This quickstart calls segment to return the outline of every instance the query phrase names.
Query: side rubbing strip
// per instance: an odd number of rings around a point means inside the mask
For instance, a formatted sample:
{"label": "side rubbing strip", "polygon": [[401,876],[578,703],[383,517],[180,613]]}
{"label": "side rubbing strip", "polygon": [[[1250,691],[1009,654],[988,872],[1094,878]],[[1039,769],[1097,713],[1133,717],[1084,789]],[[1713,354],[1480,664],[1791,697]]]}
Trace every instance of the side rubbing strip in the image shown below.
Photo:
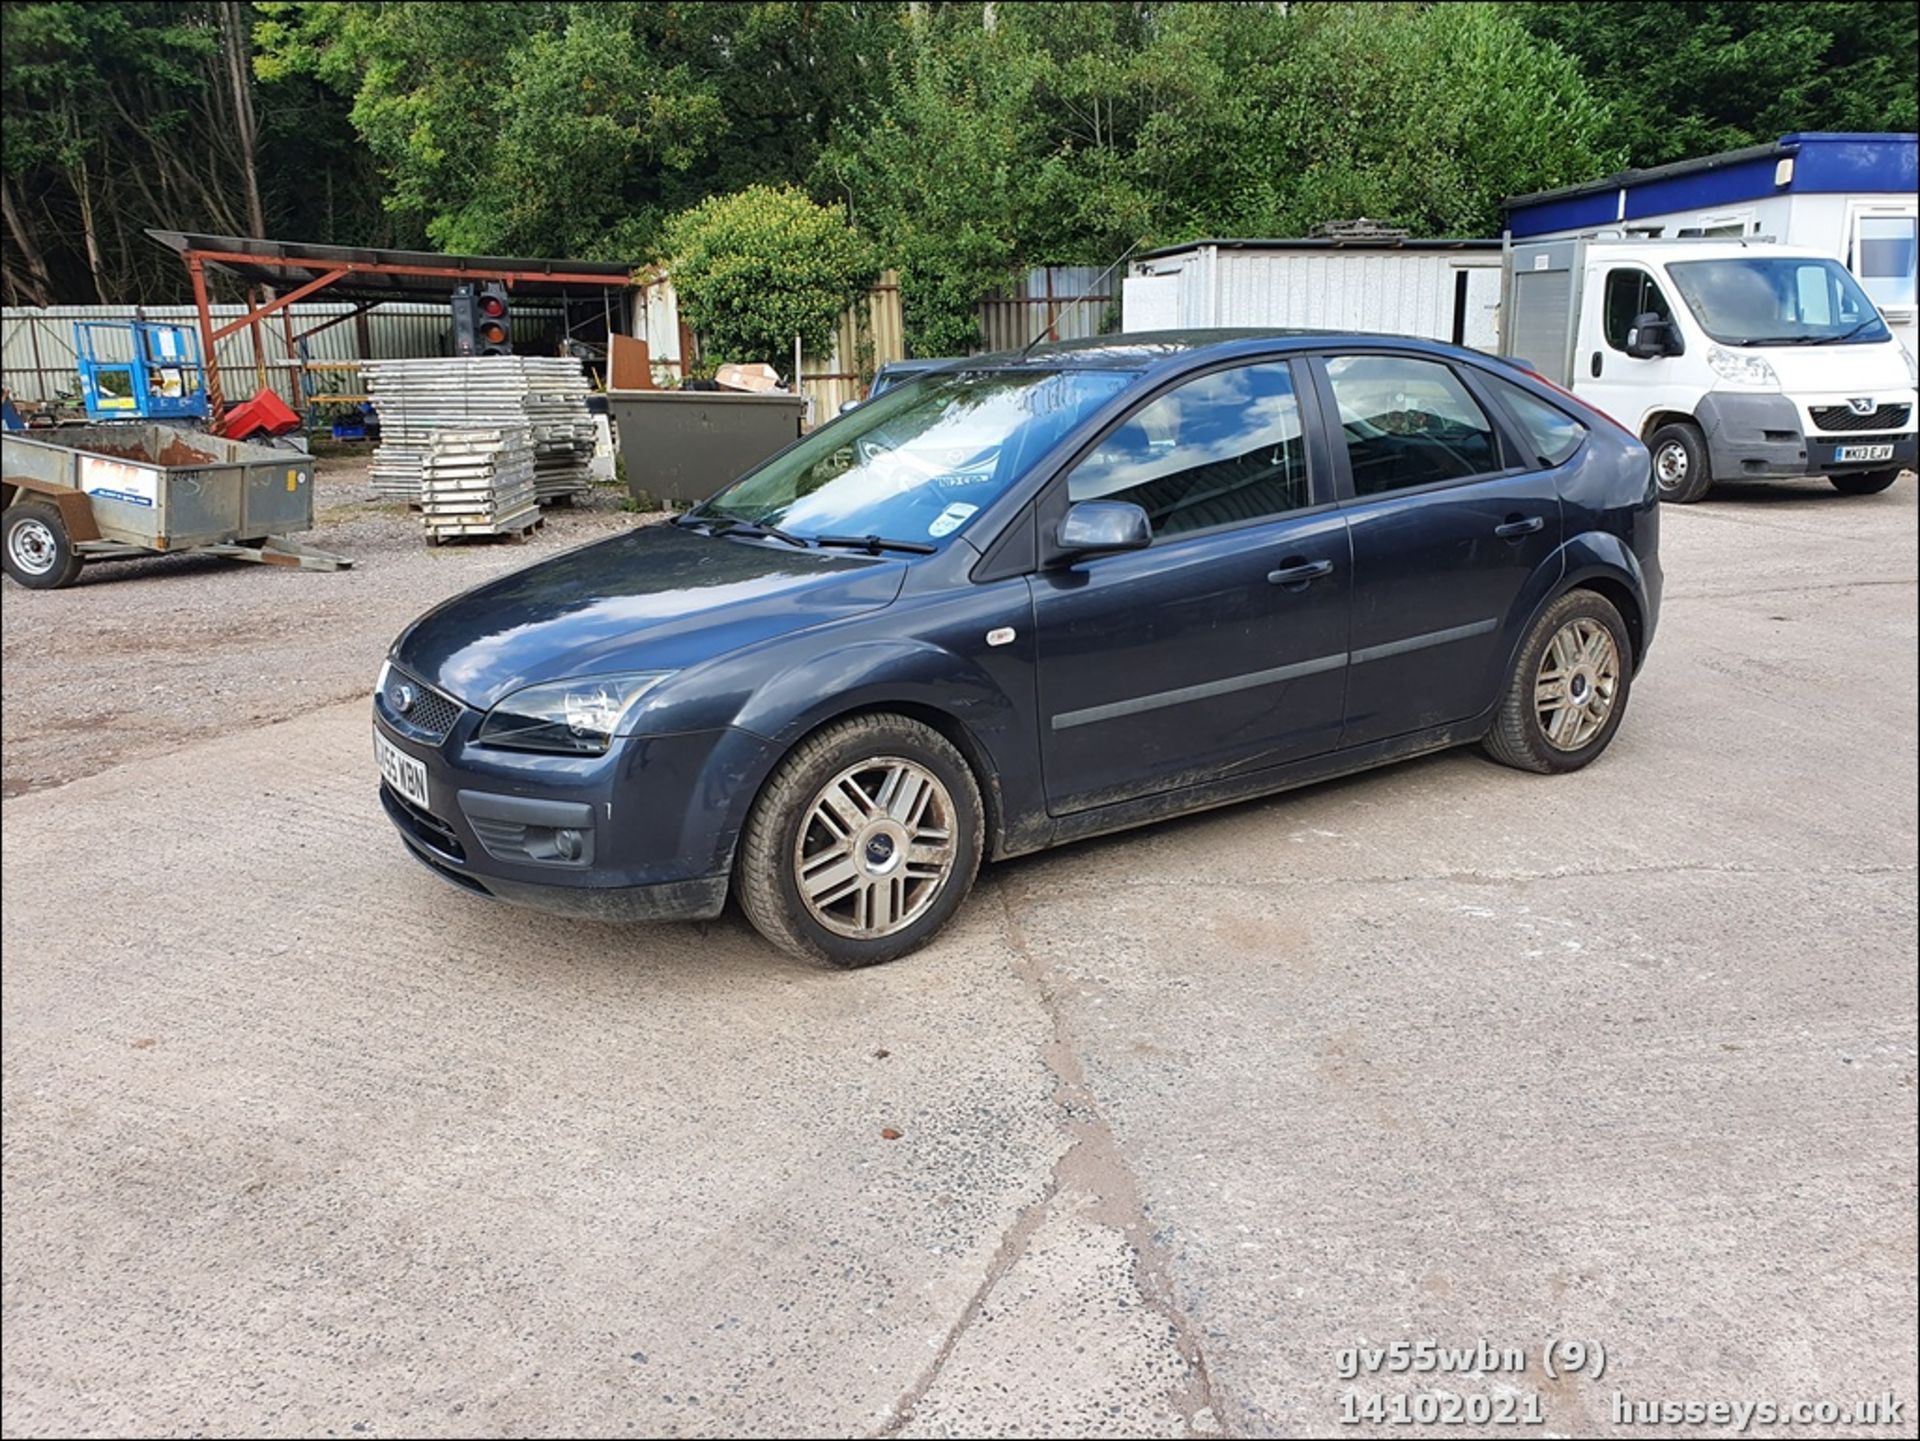
{"label": "side rubbing strip", "polygon": [[1498,620],[1488,619],[1482,621],[1417,635],[1365,648],[1352,653],[1352,663],[1357,664],[1382,659],[1487,633],[1495,629]]}
{"label": "side rubbing strip", "polygon": [[1056,731],[1118,718],[1159,708],[1191,702],[1340,668],[1348,663],[1348,655],[1339,653],[1266,670],[1247,673],[1215,681],[1054,715],[1050,727]]}

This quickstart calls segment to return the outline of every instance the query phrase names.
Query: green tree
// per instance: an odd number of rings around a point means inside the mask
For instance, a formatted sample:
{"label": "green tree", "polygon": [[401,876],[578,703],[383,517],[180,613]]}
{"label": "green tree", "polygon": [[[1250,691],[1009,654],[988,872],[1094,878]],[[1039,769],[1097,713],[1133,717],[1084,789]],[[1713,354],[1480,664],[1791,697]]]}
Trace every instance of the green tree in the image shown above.
{"label": "green tree", "polygon": [[809,353],[826,349],[840,313],[871,286],[880,268],[874,249],[836,211],[816,204],[797,189],[754,186],[732,195],[711,197],[673,219],[666,230],[670,272],[683,316],[699,332],[707,359],[769,363],[782,372],[790,371],[795,337]]}
{"label": "green tree", "polygon": [[976,7],[950,6],[908,27],[882,96],[842,129],[815,172],[816,188],[841,187],[899,269],[911,343],[921,353],[948,353],[978,344],[975,310],[981,295],[1035,263],[1109,262],[1131,243],[1168,243],[1205,235],[1298,236],[1317,223],[1366,215],[1429,234],[1488,234],[1498,222],[1503,194],[1585,178],[1618,163],[1620,152],[1605,140],[1609,118],[1565,54],[1532,36],[1502,5],[1187,5],[1033,4],[1000,8],[990,28]]}
{"label": "green tree", "polygon": [[872,112],[843,127],[839,144],[824,157],[816,178],[817,187],[846,194],[856,221],[878,239],[890,263],[898,267],[911,344],[921,354],[964,353],[978,345],[976,310],[980,298],[1012,277],[1034,252],[1042,201],[1031,168],[1044,153],[1044,136],[1032,104],[1036,58],[1010,31],[936,20],[916,27],[892,65],[888,87]]}
{"label": "green tree", "polygon": [[877,52],[892,7],[866,4],[556,3],[432,3],[305,3],[279,0],[262,5],[259,70],[264,77],[311,76],[352,97],[352,121],[387,178],[386,205],[443,250],[651,260],[666,216],[714,192],[759,182],[784,183],[805,174],[845,99],[859,96],[883,71]]}
{"label": "green tree", "polygon": [[[249,9],[226,3],[5,3],[0,79],[3,104],[4,293],[9,303],[159,301],[184,297],[188,280],[177,258],[144,235],[148,227],[248,234],[258,231],[381,244],[384,238],[375,177],[337,96],[304,83],[256,86],[249,75]],[[257,176],[257,209],[246,177]],[[250,128],[255,134],[251,157],[244,139]]]}
{"label": "green tree", "polygon": [[1581,4],[1528,2],[1513,8],[1529,29],[1573,55],[1595,93],[1607,96],[1632,165],[1649,166],[1773,139],[1797,131],[1914,131],[1920,55],[1920,8],[1905,0],[1659,0],[1594,0]]}

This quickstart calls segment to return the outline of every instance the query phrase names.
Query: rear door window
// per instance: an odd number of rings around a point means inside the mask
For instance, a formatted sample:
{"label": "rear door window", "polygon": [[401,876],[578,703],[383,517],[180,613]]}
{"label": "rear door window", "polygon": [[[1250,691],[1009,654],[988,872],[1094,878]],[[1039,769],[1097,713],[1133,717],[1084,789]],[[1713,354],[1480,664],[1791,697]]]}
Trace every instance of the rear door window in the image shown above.
{"label": "rear door window", "polygon": [[1502,468],[1494,425],[1449,366],[1435,361],[1386,354],[1329,357],[1326,368],[1346,446],[1355,493],[1368,496],[1495,472]]}
{"label": "rear door window", "polygon": [[1495,376],[1484,376],[1483,380],[1510,414],[1541,465],[1550,467],[1560,465],[1577,450],[1588,431],[1582,423],[1523,387]]}

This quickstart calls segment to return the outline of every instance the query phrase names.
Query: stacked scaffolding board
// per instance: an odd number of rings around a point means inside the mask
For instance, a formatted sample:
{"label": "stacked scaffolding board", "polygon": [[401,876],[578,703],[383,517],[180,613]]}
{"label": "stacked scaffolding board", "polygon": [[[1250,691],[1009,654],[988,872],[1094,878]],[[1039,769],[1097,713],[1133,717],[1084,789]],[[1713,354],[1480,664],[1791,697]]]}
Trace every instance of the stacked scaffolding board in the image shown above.
{"label": "stacked scaffolding board", "polygon": [[381,441],[371,464],[371,481],[378,495],[418,504],[428,450],[437,433],[524,430],[530,438],[535,496],[542,503],[570,497],[589,488],[595,429],[587,408],[588,382],[579,361],[569,358],[499,356],[371,361],[365,367],[370,394],[381,419]]}
{"label": "stacked scaffolding board", "polygon": [[534,478],[534,445],[529,431],[522,427],[483,430],[440,430],[430,438],[423,459],[420,502],[424,524],[433,543],[456,537],[522,534],[540,524]]}

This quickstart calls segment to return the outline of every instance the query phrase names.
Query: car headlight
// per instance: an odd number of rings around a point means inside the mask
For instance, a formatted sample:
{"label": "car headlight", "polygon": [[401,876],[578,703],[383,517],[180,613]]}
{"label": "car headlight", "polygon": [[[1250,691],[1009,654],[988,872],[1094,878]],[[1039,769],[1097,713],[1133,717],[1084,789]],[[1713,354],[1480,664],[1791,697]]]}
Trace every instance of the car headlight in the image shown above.
{"label": "car headlight", "polygon": [[1710,368],[1722,379],[1758,387],[1778,388],[1779,383],[1775,371],[1768,361],[1762,357],[1745,355],[1715,346],[1708,349],[1707,358]]}
{"label": "car headlight", "polygon": [[1920,386],[1920,363],[1917,363],[1914,354],[1901,345],[1901,353],[1909,378],[1909,386]]}
{"label": "car headlight", "polygon": [[639,701],[671,672],[643,672],[592,676],[526,687],[505,697],[484,716],[474,742],[501,748],[598,755],[606,752],[614,735],[623,735]]}

